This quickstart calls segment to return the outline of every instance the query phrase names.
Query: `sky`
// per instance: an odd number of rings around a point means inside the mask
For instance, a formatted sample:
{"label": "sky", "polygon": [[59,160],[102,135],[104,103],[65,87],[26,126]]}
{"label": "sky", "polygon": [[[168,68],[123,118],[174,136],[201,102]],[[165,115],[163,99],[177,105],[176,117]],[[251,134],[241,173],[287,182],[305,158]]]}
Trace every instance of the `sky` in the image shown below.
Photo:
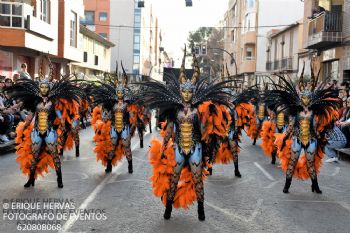
{"label": "sky", "polygon": [[192,0],[194,6],[190,7],[185,7],[185,0],[144,0],[146,4],[151,4],[155,14],[158,18],[158,22],[162,32],[163,42],[163,46],[167,53],[175,59],[175,66],[178,66],[179,59],[182,58],[182,49],[185,43],[187,44],[187,38],[190,31],[194,31],[202,26],[217,26],[224,17],[224,15],[228,8],[228,0]]}

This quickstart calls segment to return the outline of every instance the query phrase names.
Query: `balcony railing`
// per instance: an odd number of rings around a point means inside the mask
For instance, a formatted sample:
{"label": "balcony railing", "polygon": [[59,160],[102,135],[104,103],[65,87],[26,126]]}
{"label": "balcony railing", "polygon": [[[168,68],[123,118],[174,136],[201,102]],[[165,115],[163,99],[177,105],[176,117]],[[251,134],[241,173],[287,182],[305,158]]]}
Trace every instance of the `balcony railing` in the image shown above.
{"label": "balcony railing", "polygon": [[315,18],[310,20],[308,30],[309,34],[309,38],[307,48],[312,49],[317,49],[323,47],[327,47],[327,46],[341,42],[342,36],[343,16],[341,12],[326,12]]}
{"label": "balcony railing", "polygon": [[272,62],[268,61],[270,62],[266,62],[266,69],[267,71],[271,71],[272,69]]}
{"label": "balcony railing", "polygon": [[276,61],[274,61],[273,64],[274,64],[273,68],[274,70],[278,70],[279,68],[279,62],[281,61],[278,60]]}
{"label": "balcony railing", "polygon": [[293,66],[292,62],[293,62],[292,58],[283,58],[281,61],[281,65],[280,69],[285,70],[292,70],[293,67],[292,64]]}

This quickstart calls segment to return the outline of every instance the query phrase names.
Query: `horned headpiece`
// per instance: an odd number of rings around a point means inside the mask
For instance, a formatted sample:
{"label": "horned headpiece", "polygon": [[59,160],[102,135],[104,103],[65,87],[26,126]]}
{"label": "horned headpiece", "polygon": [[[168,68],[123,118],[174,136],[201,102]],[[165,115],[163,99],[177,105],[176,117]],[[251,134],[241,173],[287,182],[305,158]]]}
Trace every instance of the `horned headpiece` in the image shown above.
{"label": "horned headpiece", "polygon": [[[41,57],[39,71],[38,73],[39,77],[39,82],[42,83],[49,83],[49,84],[53,81],[54,75],[54,68],[52,63],[51,62],[50,58],[46,54],[42,54]],[[49,71],[49,73],[47,77],[44,73],[44,68],[43,70],[44,64],[44,59],[46,59],[48,63]]]}
{"label": "horned headpiece", "polygon": [[304,80],[305,62],[303,65],[303,68],[299,79],[298,86],[300,92],[309,91],[309,92],[313,92],[317,86],[320,73],[320,69],[317,74],[318,75],[315,75],[314,68],[312,65],[312,63],[310,63],[310,66],[311,78],[309,82],[310,82],[308,86]]}
{"label": "horned headpiece", "polygon": [[126,87],[128,83],[128,75],[127,75],[123,66],[123,64],[121,60],[122,74],[123,75],[119,75],[117,74],[118,70],[118,65],[117,63],[116,72],[116,77],[115,82],[116,90],[119,91],[124,91],[124,90]]}
{"label": "horned headpiece", "polygon": [[182,90],[189,90],[193,91],[195,89],[197,81],[199,80],[200,75],[200,71],[197,59],[194,53],[193,54],[193,74],[191,79],[187,78],[185,68],[186,50],[186,46],[185,44],[184,55],[180,70],[180,77],[179,75],[180,86]]}

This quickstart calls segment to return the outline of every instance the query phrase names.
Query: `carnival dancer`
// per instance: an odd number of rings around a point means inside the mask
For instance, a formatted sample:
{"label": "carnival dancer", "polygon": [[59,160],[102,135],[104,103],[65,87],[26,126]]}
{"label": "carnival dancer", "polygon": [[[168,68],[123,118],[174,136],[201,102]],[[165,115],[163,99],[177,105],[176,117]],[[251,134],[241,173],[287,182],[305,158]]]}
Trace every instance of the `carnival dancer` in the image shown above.
{"label": "carnival dancer", "polygon": [[59,189],[63,187],[61,166],[60,158],[58,152],[58,145],[57,126],[54,125],[55,118],[58,117],[63,125],[64,120],[60,111],[55,108],[59,100],[65,100],[70,102],[74,100],[78,102],[83,94],[81,90],[73,85],[69,80],[62,79],[54,83],[52,82],[53,78],[53,67],[48,57],[46,57],[49,63],[50,72],[48,78],[45,78],[43,72],[43,58],[42,60],[39,73],[39,82],[28,79],[19,79],[15,85],[8,89],[9,96],[15,99],[23,102],[23,107],[32,112],[24,122],[20,122],[16,130],[17,136],[16,140],[17,146],[16,146],[18,156],[16,160],[18,162],[23,173],[29,176],[29,180],[23,187],[33,186],[38,175],[43,175],[44,172],[48,172],[48,167],[55,168],[57,175],[57,181]]}
{"label": "carnival dancer", "polygon": [[[167,117],[163,127],[163,142],[156,139],[152,140],[150,151],[150,162],[153,167],[153,175],[151,179],[153,187],[153,191],[156,196],[161,197],[163,202],[166,207],[164,214],[164,219],[170,219],[173,206],[177,208],[181,207],[186,208],[196,200],[198,203],[198,216],[199,220],[205,220],[204,205],[204,195],[203,182],[207,173],[204,167],[207,162],[208,158],[203,158],[203,145],[208,139],[208,135],[214,132],[222,136],[226,135],[226,130],[221,123],[222,119],[217,119],[214,126],[212,120],[213,116],[208,112],[213,108],[213,104],[218,104],[229,105],[229,94],[224,91],[226,82],[214,83],[216,82],[205,83],[206,79],[200,79],[200,73],[197,60],[193,54],[194,72],[191,78],[186,77],[185,70],[185,66],[186,48],[185,54],[183,59],[179,78],[172,75],[166,79],[166,84],[152,79],[141,83],[145,91],[141,92],[139,100],[142,100],[150,109],[159,108],[163,110],[163,115]],[[210,102],[201,107],[206,102]]]}
{"label": "carnival dancer", "polygon": [[[222,118],[227,121],[225,125],[226,125],[227,133],[224,137],[220,137],[216,134],[211,134],[209,139],[209,144],[204,145],[210,147],[204,149],[204,153],[210,156],[210,163],[208,167],[208,171],[211,176],[213,172],[212,164],[227,164],[233,161],[234,163],[234,176],[241,178],[241,174],[239,170],[238,163],[239,144],[240,140],[241,132],[243,125],[238,125],[238,117],[236,107],[241,108],[240,104],[243,100],[241,95],[234,90],[237,86],[237,81],[232,78],[229,73],[228,69],[226,64],[226,78],[224,72],[224,67],[222,68],[221,77],[221,81],[230,80],[230,82],[234,83],[234,87],[228,88],[225,91],[231,94],[231,98],[230,100],[233,108],[229,108],[223,105],[214,105],[215,109],[211,111],[211,115],[217,116],[213,119],[218,119],[220,114],[224,117]],[[250,99],[246,99],[247,102]]]}
{"label": "carnival dancer", "polygon": [[[311,64],[311,78],[310,85],[306,85],[303,78],[304,68],[301,74],[298,85],[298,89],[293,85],[292,81],[288,81],[283,77],[279,75],[279,83],[274,83],[274,90],[270,91],[266,101],[269,103],[275,103],[276,107],[280,107],[280,111],[286,110],[290,117],[288,129],[283,135],[277,137],[276,142],[278,149],[278,156],[281,163],[281,167],[286,173],[286,180],[283,192],[288,194],[293,176],[302,179],[306,179],[311,178],[312,184],[311,188],[312,192],[322,193],[318,185],[317,176],[319,172],[323,157],[323,148],[326,142],[325,135],[325,131],[332,126],[338,115],[337,108],[341,106],[341,101],[338,97],[336,92],[330,87],[325,89],[326,81],[317,87],[318,82],[319,72],[316,77]],[[300,159],[298,158],[303,150],[304,152]]]}
{"label": "carnival dancer", "polygon": [[[261,136],[262,144],[259,146],[263,149],[264,154],[271,158],[271,164],[276,164],[276,159],[277,147],[275,144],[276,135],[277,136],[283,133],[287,130],[288,126],[288,118],[284,111],[282,111],[280,107],[276,107],[274,103],[270,103],[267,107],[268,119],[264,121],[261,131]],[[269,91],[265,91],[265,95],[268,96]]]}
{"label": "carnival dancer", "polygon": [[98,161],[101,160],[102,165],[106,166],[105,172],[108,173],[112,172],[112,166],[114,166],[121,160],[123,156],[126,156],[128,163],[128,172],[133,173],[132,155],[131,148],[131,138],[135,132],[136,124],[136,120],[138,107],[133,104],[133,91],[128,86],[128,77],[122,64],[123,74],[120,78],[117,74],[111,74],[112,81],[101,82],[90,92],[93,100],[93,104],[96,105],[93,112],[92,124],[95,131],[94,139],[96,146],[94,150]]}

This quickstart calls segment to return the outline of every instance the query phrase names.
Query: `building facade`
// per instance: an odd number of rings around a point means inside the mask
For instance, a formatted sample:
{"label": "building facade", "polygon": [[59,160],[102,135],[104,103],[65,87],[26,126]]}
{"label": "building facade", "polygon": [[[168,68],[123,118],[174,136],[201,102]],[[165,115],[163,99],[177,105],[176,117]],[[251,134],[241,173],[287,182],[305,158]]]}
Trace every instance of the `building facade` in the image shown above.
{"label": "building facade", "polygon": [[344,81],[349,81],[350,68],[349,65],[349,41],[350,29],[349,16],[350,12],[349,1],[343,0],[333,0],[327,8],[329,7],[329,9],[323,9],[319,7],[319,1],[313,0],[304,0],[304,34],[303,41],[305,50],[304,53],[300,54],[300,61],[305,61],[312,62],[317,69],[321,69],[321,79],[324,80],[328,78],[332,80],[336,80],[340,82]]}
{"label": "building facade", "polygon": [[276,73],[285,74],[294,79],[297,77],[299,68],[299,53],[303,50],[302,43],[302,39],[303,25],[302,20],[285,28],[281,30],[271,30],[267,35],[268,41],[266,53],[266,71],[269,73]]}
{"label": "building facade", "polygon": [[[294,24],[298,20],[302,18],[303,6],[302,2],[291,0],[230,0],[228,10],[225,15],[225,43],[224,49],[233,55],[236,64],[227,65],[231,74],[236,74],[243,79],[245,87],[250,86],[256,83],[260,80],[258,77],[268,74],[266,69],[267,49],[268,42],[267,33],[271,30],[273,26]],[[225,52],[223,60],[230,61],[231,56]]]}
{"label": "building facade", "polygon": [[117,46],[112,48],[111,55],[110,70],[115,73],[116,67],[116,63],[119,63],[118,70],[121,72],[120,62],[122,61],[126,72],[133,78],[138,76],[139,72],[140,56],[141,10],[137,6],[137,0],[125,0],[121,1],[105,0],[101,1],[93,0],[84,0],[85,10],[85,16],[81,23],[104,38],[110,41]]}
{"label": "building facade", "polygon": [[152,4],[148,3],[150,4],[145,4],[145,8],[142,8],[141,17],[142,15],[141,24],[141,42],[140,47],[141,45],[140,62],[140,74],[146,76],[150,76],[156,79],[161,80],[163,76],[161,73],[163,68],[160,64],[162,59],[161,58],[161,49],[160,51],[162,40],[161,31],[158,23],[158,19],[155,13],[152,8]]}
{"label": "building facade", "polygon": [[[80,19],[84,17],[84,9],[83,0],[76,0],[72,1],[62,0],[47,0],[25,1],[21,0],[15,1],[6,1],[0,0],[0,75],[8,77],[12,77],[14,73],[18,73],[22,63],[28,63],[28,73],[33,77],[38,77],[40,62],[40,56],[43,52],[48,55],[53,65],[55,78],[60,79],[62,75],[69,74],[85,63],[84,50],[87,36],[94,40],[95,50],[99,49],[98,44],[99,43],[106,47],[106,51],[102,50],[94,55],[100,56],[99,60],[102,64],[98,66],[101,71],[109,71],[105,66],[111,64],[103,56],[110,57],[108,50],[113,44],[108,42],[98,35],[91,36],[92,32],[85,28],[81,28],[79,23]],[[48,65],[46,60],[43,64],[43,72],[48,74]]]}
{"label": "building facade", "polygon": [[82,41],[82,48],[80,48],[80,56],[83,56],[83,61],[79,63],[72,63],[71,69],[73,73],[78,75],[79,79],[90,79],[88,80],[97,79],[103,79],[104,75],[104,72],[110,72],[111,50],[115,45],[98,34],[81,25],[80,28],[80,34]]}

